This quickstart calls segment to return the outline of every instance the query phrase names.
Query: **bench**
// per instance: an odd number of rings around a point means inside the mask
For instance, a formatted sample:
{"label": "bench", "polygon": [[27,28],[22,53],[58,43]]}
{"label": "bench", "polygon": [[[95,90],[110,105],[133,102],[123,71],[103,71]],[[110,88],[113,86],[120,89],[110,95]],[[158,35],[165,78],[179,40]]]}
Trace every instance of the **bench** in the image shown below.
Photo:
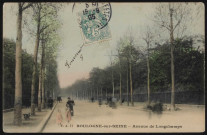
{"label": "bench", "polygon": [[30,117],[30,113],[26,113],[28,114],[23,114],[25,120],[28,120]]}

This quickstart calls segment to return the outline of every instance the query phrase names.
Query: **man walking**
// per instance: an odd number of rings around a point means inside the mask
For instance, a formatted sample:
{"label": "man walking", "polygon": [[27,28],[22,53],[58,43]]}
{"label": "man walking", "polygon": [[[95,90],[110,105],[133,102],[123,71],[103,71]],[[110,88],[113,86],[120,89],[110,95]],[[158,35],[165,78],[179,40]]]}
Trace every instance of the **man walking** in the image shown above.
{"label": "man walking", "polygon": [[69,107],[71,112],[71,116],[75,115],[74,114],[73,105],[75,105],[74,100],[71,100],[69,96],[68,99],[68,100],[66,104],[66,107]]}

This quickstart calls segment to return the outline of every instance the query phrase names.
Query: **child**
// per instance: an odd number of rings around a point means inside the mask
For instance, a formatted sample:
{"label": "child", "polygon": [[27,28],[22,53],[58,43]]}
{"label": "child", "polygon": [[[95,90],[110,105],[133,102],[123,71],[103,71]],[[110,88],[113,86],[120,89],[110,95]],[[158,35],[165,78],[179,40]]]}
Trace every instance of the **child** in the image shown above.
{"label": "child", "polygon": [[66,111],[66,120],[69,124],[69,122],[71,119],[71,112],[69,108],[67,106]]}
{"label": "child", "polygon": [[61,126],[62,127],[63,126],[62,123],[63,119],[60,109],[58,109],[58,114],[57,112],[56,120],[57,124]]}

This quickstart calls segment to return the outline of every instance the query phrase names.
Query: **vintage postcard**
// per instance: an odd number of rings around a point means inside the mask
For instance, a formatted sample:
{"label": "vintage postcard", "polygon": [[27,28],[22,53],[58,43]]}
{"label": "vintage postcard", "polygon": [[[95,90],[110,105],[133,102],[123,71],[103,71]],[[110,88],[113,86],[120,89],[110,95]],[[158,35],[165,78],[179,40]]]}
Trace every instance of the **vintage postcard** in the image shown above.
{"label": "vintage postcard", "polygon": [[3,132],[8,133],[129,133],[178,133],[189,132],[200,133],[205,132],[205,26],[204,3],[200,2],[149,2],[145,3],[139,2],[63,2],[12,2],[4,2],[3,7],[3,40],[2,44],[3,54],[3,80],[2,101]]}

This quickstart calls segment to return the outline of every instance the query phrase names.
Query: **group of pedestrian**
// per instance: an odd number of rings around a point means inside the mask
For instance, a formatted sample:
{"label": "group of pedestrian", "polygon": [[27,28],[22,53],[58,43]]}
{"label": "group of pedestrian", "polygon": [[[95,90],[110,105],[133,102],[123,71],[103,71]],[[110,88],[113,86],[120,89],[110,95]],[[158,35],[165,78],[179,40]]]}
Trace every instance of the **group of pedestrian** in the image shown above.
{"label": "group of pedestrian", "polygon": [[58,96],[57,98],[57,102],[60,102],[58,103],[62,102],[62,100],[61,96]]}
{"label": "group of pedestrian", "polygon": [[[70,97],[68,97],[68,100],[66,104],[65,114],[66,120],[68,123],[71,121],[71,118],[74,114],[73,105],[75,105],[74,100],[70,99]],[[63,124],[63,117],[60,109],[58,109],[57,116],[56,115],[56,120],[57,124],[61,126],[62,127],[63,126],[62,122]]]}

